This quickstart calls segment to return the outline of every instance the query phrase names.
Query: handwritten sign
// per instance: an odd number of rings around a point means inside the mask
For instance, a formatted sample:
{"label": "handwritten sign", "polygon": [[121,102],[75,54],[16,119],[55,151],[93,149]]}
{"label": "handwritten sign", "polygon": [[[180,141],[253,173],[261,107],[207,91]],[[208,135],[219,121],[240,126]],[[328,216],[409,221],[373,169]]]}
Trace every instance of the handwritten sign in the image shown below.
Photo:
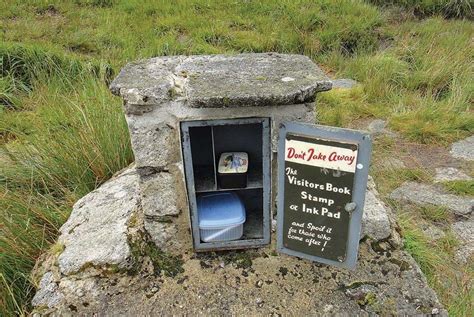
{"label": "handwritten sign", "polygon": [[346,259],[349,225],[351,218],[351,210],[347,211],[346,205],[352,202],[352,194],[358,154],[358,145],[354,143],[346,143],[338,141],[319,139],[288,133],[285,138],[284,161],[284,185],[283,246],[286,248],[307,254],[340,262]]}

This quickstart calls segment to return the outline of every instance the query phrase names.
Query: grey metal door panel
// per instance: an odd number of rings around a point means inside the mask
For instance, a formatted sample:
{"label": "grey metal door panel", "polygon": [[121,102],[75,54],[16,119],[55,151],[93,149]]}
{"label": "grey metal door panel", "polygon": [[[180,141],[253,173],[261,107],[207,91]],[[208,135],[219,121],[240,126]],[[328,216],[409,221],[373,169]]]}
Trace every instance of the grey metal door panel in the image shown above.
{"label": "grey metal door panel", "polygon": [[278,181],[277,250],[283,253],[323,263],[351,269],[356,266],[362,218],[371,152],[371,136],[359,131],[323,126],[291,122],[287,122],[280,125],[278,151]]}

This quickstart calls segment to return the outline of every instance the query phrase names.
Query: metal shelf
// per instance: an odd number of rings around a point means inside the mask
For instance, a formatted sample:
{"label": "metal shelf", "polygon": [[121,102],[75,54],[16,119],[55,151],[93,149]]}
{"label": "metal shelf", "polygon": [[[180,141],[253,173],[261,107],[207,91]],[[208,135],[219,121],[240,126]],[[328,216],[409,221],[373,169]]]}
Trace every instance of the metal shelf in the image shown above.
{"label": "metal shelf", "polygon": [[[261,168],[254,168],[250,167],[248,172],[247,181],[247,186],[242,188],[237,188],[223,189],[218,187],[215,183],[213,174],[205,174],[207,170],[212,172],[214,167],[210,166],[200,169],[196,174],[195,179],[195,189],[196,193],[210,192],[217,191],[229,191],[238,190],[255,189],[259,189],[263,188],[263,177]],[[198,174],[199,178],[197,176]]]}

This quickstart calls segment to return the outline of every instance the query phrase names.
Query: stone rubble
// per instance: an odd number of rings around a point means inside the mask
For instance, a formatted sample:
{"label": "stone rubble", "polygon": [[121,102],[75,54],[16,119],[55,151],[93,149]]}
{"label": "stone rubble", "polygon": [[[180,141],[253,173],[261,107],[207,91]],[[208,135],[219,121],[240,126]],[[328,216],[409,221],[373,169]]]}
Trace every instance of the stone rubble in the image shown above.
{"label": "stone rubble", "polygon": [[436,174],[434,177],[434,181],[437,182],[456,181],[471,180],[472,178],[459,169],[452,167],[441,167],[435,169]]}
{"label": "stone rubble", "polygon": [[423,233],[429,240],[434,241],[435,241],[444,237],[445,237],[445,233],[439,228],[433,225],[425,224],[421,226],[421,229]]}
{"label": "stone rubble", "polygon": [[364,209],[362,220],[361,238],[365,237],[369,237],[375,240],[382,240],[388,238],[392,232],[392,228],[389,216],[390,212],[389,207],[384,204],[380,199],[374,183],[373,179],[369,176],[368,187],[366,194]]}
{"label": "stone rubble", "polygon": [[[64,249],[59,256],[51,254],[41,267],[43,274],[38,290],[32,302],[36,308],[34,313],[64,315],[150,315],[242,314],[247,315],[292,314],[307,315],[324,309],[335,314],[385,314],[389,313],[404,314],[429,313],[437,309],[440,315],[447,315],[415,262],[406,252],[399,249],[398,235],[390,226],[390,212],[380,200],[373,181],[369,181],[366,208],[375,212],[368,211],[363,221],[365,234],[370,238],[361,242],[358,266],[353,272],[274,253],[274,245],[255,250],[197,254],[186,247],[178,249],[182,261],[174,264],[182,267],[176,276],[159,273],[155,265],[164,265],[163,269],[171,265],[165,253],[151,254],[135,259],[128,235],[132,232],[144,232],[140,227],[147,224],[137,220],[144,217],[137,189],[139,178],[135,168],[130,168],[81,199],[75,206],[71,218],[62,228],[59,240],[64,244]],[[154,263],[150,261],[154,256],[158,256]]]}
{"label": "stone rubble", "polygon": [[453,157],[465,160],[472,161],[474,160],[474,135],[472,135],[472,136],[454,143],[453,144],[450,152]]}
{"label": "stone rubble", "polygon": [[69,275],[77,272],[86,266],[117,266],[117,268],[128,268],[130,264],[130,250],[127,240],[127,222],[138,207],[137,177],[135,169],[128,169],[123,172],[82,198],[75,204],[68,220],[60,229],[60,236],[58,243],[64,246],[64,250],[58,258],[59,267],[62,274]]}
{"label": "stone rubble", "polygon": [[466,218],[470,216],[474,208],[474,198],[462,197],[447,193],[440,189],[431,185],[429,185],[413,182],[406,182],[396,189],[390,194],[390,198],[400,201],[412,203],[419,205],[433,205],[445,207],[456,215],[466,217]]}
{"label": "stone rubble", "polygon": [[472,256],[474,252],[474,218],[472,217],[466,221],[462,221],[452,224],[451,229],[460,243],[460,245],[456,252],[456,260],[461,263],[468,263]]}
{"label": "stone rubble", "polygon": [[358,82],[352,79],[348,79],[342,78],[344,79],[336,79],[332,80],[332,85],[333,89],[347,89],[352,88],[358,84]]}
{"label": "stone rubble", "polygon": [[380,134],[384,132],[387,125],[387,122],[384,120],[378,119],[374,119],[376,120],[371,121],[368,126],[367,128],[370,133],[373,134]]}

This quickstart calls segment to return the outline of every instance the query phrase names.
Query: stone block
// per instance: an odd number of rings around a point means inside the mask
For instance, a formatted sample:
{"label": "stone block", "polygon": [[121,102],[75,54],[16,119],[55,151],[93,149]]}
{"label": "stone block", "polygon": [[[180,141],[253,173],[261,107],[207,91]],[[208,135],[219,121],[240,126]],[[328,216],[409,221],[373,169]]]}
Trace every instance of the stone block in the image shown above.
{"label": "stone block", "polygon": [[176,224],[172,222],[162,222],[150,219],[145,219],[145,228],[155,245],[161,250],[168,252],[176,252],[175,248],[180,245],[180,241],[177,241],[176,237],[178,232],[178,229]]}
{"label": "stone block", "polygon": [[178,161],[180,145],[179,141],[178,124],[169,119],[158,117],[155,122],[150,122],[149,118],[143,116],[133,115],[128,115],[127,120],[131,137],[132,146],[135,156],[135,163],[138,168],[146,167],[165,168],[170,164]]}
{"label": "stone block", "polygon": [[391,225],[389,220],[387,207],[385,205],[377,196],[376,192],[369,190],[366,193],[364,209],[362,220],[361,238],[368,236],[372,239],[377,240],[382,240],[388,238],[391,234]]}
{"label": "stone block", "polygon": [[331,89],[332,83],[326,76],[308,57],[301,55],[270,53],[259,54],[213,55],[162,57],[144,60],[128,64],[111,84],[110,89],[114,94],[121,95],[127,103],[138,105],[162,104],[171,100],[183,99],[188,107],[193,108],[249,107],[299,104],[313,101],[317,92]]}
{"label": "stone block", "polygon": [[174,173],[167,171],[169,172],[162,172],[156,173],[146,176],[141,176],[139,181],[141,201],[142,208],[146,217],[153,217],[157,218],[167,216],[174,216],[180,213],[177,203],[178,191],[181,191],[177,186],[178,182]]}
{"label": "stone block", "polygon": [[59,243],[65,246],[58,258],[59,268],[62,274],[67,275],[73,274],[88,266],[102,267],[115,266],[119,268],[127,268],[130,264],[130,250],[127,240],[127,224],[132,214],[138,207],[138,176],[135,169],[128,169],[82,198],[75,204],[68,220],[60,229]]}

